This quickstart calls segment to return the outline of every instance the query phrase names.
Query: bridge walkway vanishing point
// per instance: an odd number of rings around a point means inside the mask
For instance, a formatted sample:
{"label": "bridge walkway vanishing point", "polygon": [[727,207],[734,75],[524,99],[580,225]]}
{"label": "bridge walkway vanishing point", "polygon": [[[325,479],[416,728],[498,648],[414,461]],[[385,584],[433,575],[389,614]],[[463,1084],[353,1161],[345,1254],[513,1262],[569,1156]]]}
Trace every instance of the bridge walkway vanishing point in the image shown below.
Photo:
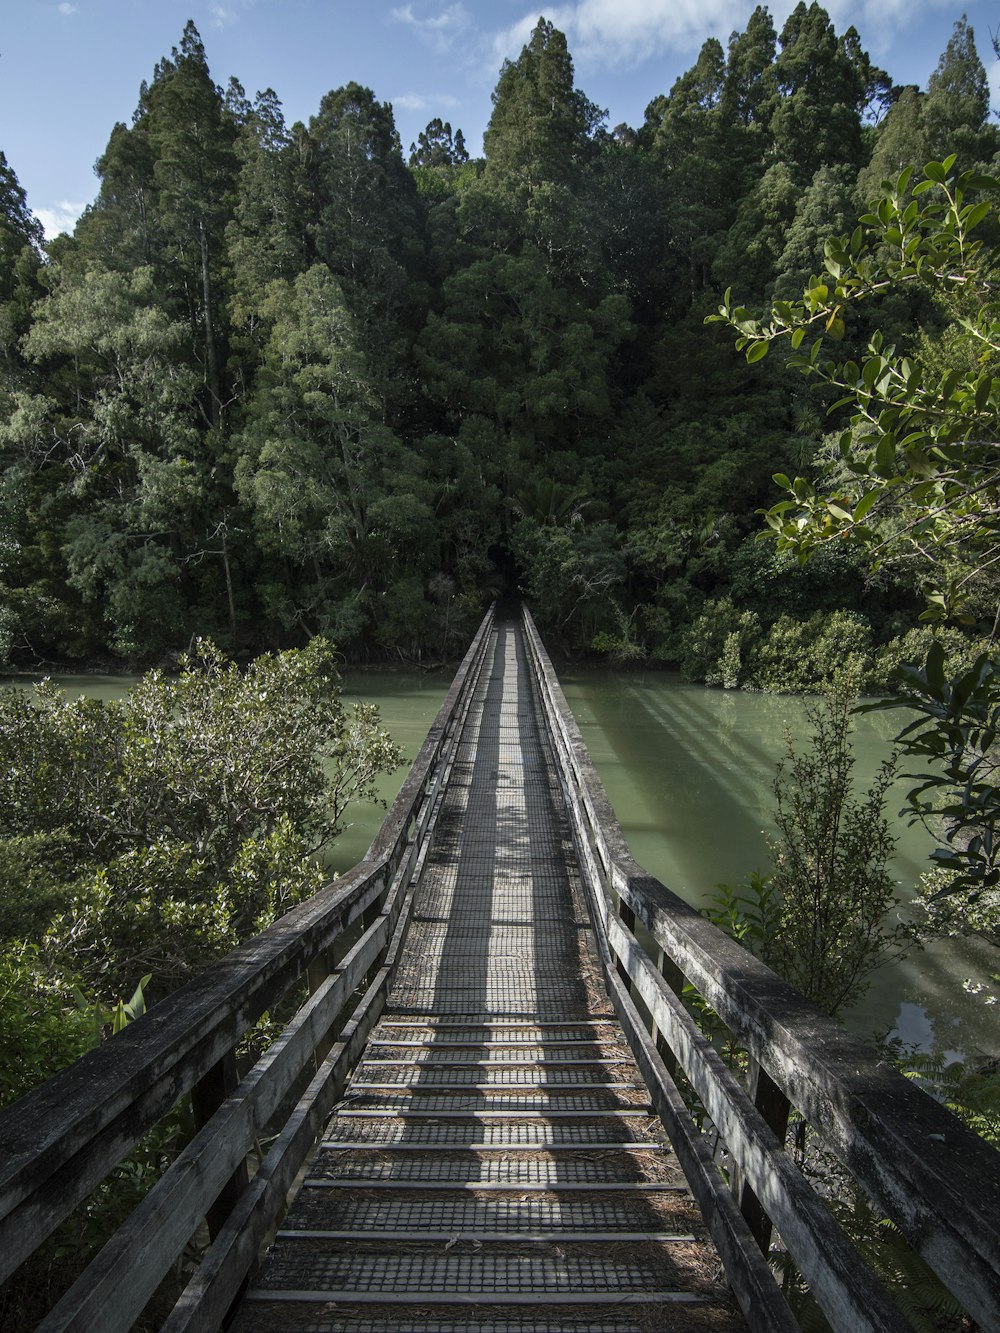
{"label": "bridge walkway vanishing point", "polygon": [[[80,1211],[98,1188],[113,1200],[130,1155],[175,1107],[194,1125],[186,1142],[76,1280],[47,1299],[39,1333],[126,1333],[137,1324],[166,1333],[262,1333],[605,1333],[696,1329],[791,1333],[801,1328],[776,1275],[792,1271],[835,1333],[906,1333],[911,1323],[821,1197],[824,1177],[895,1225],[892,1246],[911,1245],[901,1271],[929,1269],[984,1333],[1000,1333],[1000,1154],[637,864],[632,858],[532,621],[497,623],[487,614],[372,846],[358,865],[0,1114],[0,1284],[0,1324],[19,1290],[47,1291],[54,1239],[79,1246]],[[285,1025],[251,1064],[244,1043],[263,1014]],[[726,1040],[727,1061],[698,1022],[705,1010]],[[804,1306],[801,1325],[816,1327],[816,1310]]]}
{"label": "bridge walkway vanishing point", "polygon": [[237,1329],[351,1330],[594,1330],[742,1328],[713,1248],[659,1124],[605,992],[561,791],[540,724],[518,627],[499,623],[492,652],[466,722],[412,911],[408,938],[387,1006],[246,1304]]}

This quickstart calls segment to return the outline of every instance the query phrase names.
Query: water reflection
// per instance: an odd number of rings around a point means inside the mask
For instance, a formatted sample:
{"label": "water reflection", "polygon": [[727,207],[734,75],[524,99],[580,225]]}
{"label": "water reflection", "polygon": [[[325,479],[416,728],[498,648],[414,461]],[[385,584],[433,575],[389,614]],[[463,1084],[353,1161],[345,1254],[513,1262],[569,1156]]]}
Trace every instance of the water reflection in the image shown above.
{"label": "water reflection", "polygon": [[[664,674],[562,673],[561,682],[637,860],[687,900],[702,906],[722,882],[737,883],[750,870],[768,865],[765,831],[772,828],[774,768],[784,754],[786,726],[797,739],[806,735],[804,704],[797,698],[718,690],[684,684]],[[962,978],[985,979],[991,970],[1000,972],[1000,950],[978,940],[938,941],[877,972],[863,1001],[845,1017],[850,1026],[865,1038],[892,1037],[943,1057],[1000,1055],[1000,1028],[996,1013],[962,990]],[[854,744],[858,784],[868,786],[899,725],[899,714],[867,714],[857,717]],[[912,896],[932,843],[926,833],[899,820],[896,829],[899,844],[891,866],[903,899]],[[908,783],[901,779],[890,793],[890,814],[901,808]]]}
{"label": "water reflection", "polygon": [[[768,865],[764,832],[771,827],[773,768],[784,752],[784,727],[801,737],[805,730],[803,703],[796,698],[718,690],[684,684],[666,674],[561,673],[559,677],[636,859],[687,900],[702,905],[720,882],[738,883],[749,870]],[[1000,950],[978,940],[938,941],[877,972],[862,1003],[845,1019],[863,1037],[893,1037],[949,1059],[956,1054],[1000,1056],[1000,1015],[961,989],[962,978],[985,980],[991,971],[1000,972]],[[404,750],[407,765],[414,758],[450,684],[450,672],[344,670],[341,683],[346,703],[357,699],[379,704],[384,724]],[[899,724],[899,714],[860,715],[854,739],[859,785],[870,782]],[[382,806],[359,803],[350,810],[350,825],[330,852],[329,864],[343,872],[362,857],[385,816]],[[903,898],[909,897],[926,865],[929,837],[900,820],[893,869]],[[118,698],[134,677],[83,675],[56,678],[68,693]],[[406,766],[377,784],[383,801],[391,802],[405,777]],[[890,812],[901,808],[907,784],[901,780],[890,796]]]}

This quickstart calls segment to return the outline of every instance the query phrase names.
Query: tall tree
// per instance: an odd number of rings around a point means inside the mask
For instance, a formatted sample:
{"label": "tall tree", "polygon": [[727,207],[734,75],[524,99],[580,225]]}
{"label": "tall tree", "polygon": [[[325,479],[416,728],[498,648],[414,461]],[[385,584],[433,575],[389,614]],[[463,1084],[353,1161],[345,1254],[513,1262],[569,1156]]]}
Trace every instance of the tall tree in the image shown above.
{"label": "tall tree", "polygon": [[869,164],[858,174],[858,196],[865,200],[877,197],[883,181],[896,179],[904,169],[921,165],[928,160],[929,152],[923,108],[924,97],[915,86],[899,89],[899,95],[881,123]]}
{"label": "tall tree", "polygon": [[211,425],[219,428],[223,412],[221,303],[225,228],[231,212],[237,164],[234,149],[237,128],[226,113],[221,92],[211,80],[203,45],[194,24],[188,21],[179,47],[158,65],[141,107],[154,164],[153,179],[157,194],[157,211],[166,262],[184,291],[190,322],[200,344]]}
{"label": "tall tree", "polygon": [[0,390],[17,386],[24,380],[25,366],[18,342],[29,326],[31,304],[42,292],[38,277],[42,257],[43,229],[28,208],[25,193],[4,154],[0,150]]}
{"label": "tall tree", "polygon": [[419,132],[417,143],[410,145],[409,167],[430,167],[459,165],[470,160],[465,144],[464,136],[460,128],[453,134],[451,124],[435,117],[429,122],[424,131]]}
{"label": "tall tree", "polygon": [[306,132],[301,124],[287,130],[280,102],[272,89],[259,93],[246,114],[235,149],[239,164],[233,215],[226,232],[227,255],[231,272],[232,312],[235,322],[251,334],[259,323],[258,307],[269,284],[276,279],[291,279],[308,266],[313,243],[308,230],[313,201],[309,198],[301,148]]}
{"label": "tall tree", "polygon": [[387,417],[395,417],[412,394],[407,348],[419,320],[413,285],[422,272],[424,256],[420,214],[415,184],[404,163],[390,104],[378,102],[371,90],[353,83],[327,93],[309,124],[310,162],[318,211],[313,222],[316,255],[340,281],[346,301],[355,318],[365,360]]}
{"label": "tall tree", "polygon": [[359,642],[378,620],[379,602],[404,562],[419,571],[421,549],[428,542],[428,511],[420,496],[419,467],[381,421],[380,403],[370,384],[355,324],[338,281],[324,265],[315,265],[292,281],[271,282],[260,308],[270,330],[237,465],[237,487],[254,514],[262,547],[285,563],[285,577],[271,576],[265,581],[266,611],[283,631],[329,632],[342,646]]}
{"label": "tall tree", "polygon": [[730,36],[723,94],[723,105],[727,119],[746,127],[755,126],[767,131],[775,106],[777,90],[774,63],[776,48],[776,33],[769,11],[759,4],[754,10],[743,33],[735,32]]}
{"label": "tall tree", "polygon": [[989,91],[985,69],[976,49],[974,32],[964,14],[956,23],[952,34],[934,72],[930,77],[923,109],[928,154],[937,161],[949,153],[956,153],[965,165],[991,157],[997,146],[996,132],[985,128],[989,110]]}
{"label": "tall tree", "polygon": [[780,97],[771,122],[778,158],[787,163],[799,180],[808,181],[820,166],[847,163],[860,167],[862,158],[860,112],[868,97],[868,81],[855,44],[838,38],[826,11],[815,0],[808,6],[800,0],[782,28],[775,72]]}
{"label": "tall tree", "polygon": [[730,175],[729,124],[723,106],[726,73],[722,45],[713,37],[704,43],[694,66],[675,81],[668,98],[656,98],[647,109],[644,136],[664,175],[664,215],[669,249],[686,270],[686,282],[677,291],[690,299],[706,285],[718,236],[725,233],[731,223],[739,187],[734,190]]}
{"label": "tall tree", "polygon": [[[57,269],[50,277],[55,290],[41,305],[25,344],[27,355],[47,369],[47,395],[21,396],[3,431],[3,442],[19,456],[19,466],[7,479],[19,478],[21,540],[26,554],[18,582],[41,578],[64,606],[81,598],[95,639],[84,646],[92,652],[107,645],[126,655],[163,649],[175,644],[186,628],[185,561],[198,550],[207,473],[193,409],[195,375],[184,363],[185,324],[171,320],[159,303],[152,270],[144,267],[126,274],[90,269],[82,274]],[[45,533],[46,559],[31,551],[40,536],[29,532],[32,519]]]}
{"label": "tall tree", "polygon": [[[120,122],[112,129],[106,149],[94,166],[101,184],[97,199],[83,214],[74,232],[74,246],[60,256],[62,262],[84,267],[92,260],[106,268],[126,271],[133,267],[153,263],[160,250],[160,234],[157,215],[153,152],[141,111],[137,111],[131,128]],[[143,85],[142,98],[148,89]]]}
{"label": "tall tree", "polygon": [[598,155],[598,134],[606,115],[575,86],[573,66],[564,34],[541,18],[516,61],[504,61],[493,97],[493,110],[484,138],[486,165],[480,189],[471,191],[463,212],[465,225],[489,230],[494,247],[514,249],[527,240],[543,253],[552,272],[581,276],[598,267],[596,242],[584,199],[590,170]]}

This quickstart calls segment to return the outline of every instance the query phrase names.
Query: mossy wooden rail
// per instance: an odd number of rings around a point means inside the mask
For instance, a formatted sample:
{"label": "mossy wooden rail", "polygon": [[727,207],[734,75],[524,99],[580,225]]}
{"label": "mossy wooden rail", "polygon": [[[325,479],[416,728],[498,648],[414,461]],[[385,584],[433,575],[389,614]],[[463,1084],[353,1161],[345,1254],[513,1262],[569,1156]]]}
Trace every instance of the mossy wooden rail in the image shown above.
{"label": "mossy wooden rail", "polygon": [[[485,617],[388,816],[362,863],[154,1008],[142,1019],[0,1114],[0,1280],[6,1280],[178,1100],[190,1092],[201,1127],[182,1155],[46,1322],[52,1328],[126,1329],[136,1319],[202,1220],[209,1217],[214,1242],[208,1261],[218,1269],[193,1322],[209,1328],[224,1315],[339,1093],[384,1002],[388,961],[401,904],[428,844],[427,834],[489,643],[492,612]],[[312,992],[292,1023],[237,1088],[233,1050],[250,1027],[308,976]],[[318,1068],[251,1184],[246,1177],[245,1160],[302,1073],[314,1060]],[[360,986],[364,994],[331,1046],[330,1033]],[[188,1326],[188,1312],[179,1310],[175,1326]],[[356,922],[362,931],[344,953]]]}
{"label": "mossy wooden rail", "polygon": [[[727,1148],[742,1214],[764,1249],[773,1223],[835,1331],[910,1328],[784,1147],[790,1107],[794,1107],[883,1214],[894,1222],[919,1254],[984,1330],[1000,1330],[1000,1155],[943,1108],[639,866],[628,847],[530,617],[526,615],[526,637],[595,914],[602,922],[603,968],[611,996],[744,1308],[752,1310],[753,1289],[741,1290],[746,1246],[719,1189],[719,1179],[670,1076],[679,1067]],[[748,1056],[751,1073],[749,1095],[699,1029],[679,994],[687,981],[713,1009]]]}
{"label": "mossy wooden rail", "polygon": [[[12,1274],[177,1101],[190,1094],[200,1128],[179,1157],[40,1327],[109,1333],[130,1327],[206,1218],[211,1241],[164,1329],[220,1328],[286,1209],[288,1194],[361,1060],[343,1107],[381,1106],[336,1112],[321,1152],[352,1149],[343,1139],[377,1124],[382,1158],[408,1159],[411,1169],[368,1177],[375,1200],[355,1199],[355,1216],[381,1217],[374,1247],[409,1236],[431,1275],[472,1271],[420,1217],[464,1218],[498,1249],[490,1272],[510,1274],[511,1286],[441,1296],[476,1306],[461,1329],[528,1330],[547,1298],[546,1329],[639,1328],[624,1312],[636,1301],[660,1302],[657,1327],[735,1327],[699,1294],[603,1291],[611,1315],[588,1324],[574,1272],[600,1273],[599,1262],[534,1263],[524,1247],[549,1241],[532,1218],[557,1218],[559,1244],[587,1255],[612,1209],[591,1200],[665,1197],[665,1177],[573,1177],[566,1165],[588,1141],[612,1173],[622,1157],[649,1158],[657,1143],[638,1126],[646,1094],[628,1071],[604,999],[558,1010],[583,984],[554,973],[552,959],[596,955],[628,1045],[725,1268],[747,1327],[769,1333],[798,1327],[765,1258],[774,1226],[836,1333],[910,1327],[818,1197],[784,1145],[792,1106],[985,1330],[1000,1330],[1000,1155],[634,863],[531,620],[497,625],[491,611],[480,628],[417,759],[367,856],[351,872],[0,1116],[0,1275]],[[273,1284],[239,1313],[240,1328],[278,1327],[269,1300],[288,1299],[281,1328],[400,1329],[400,1319],[302,1314],[324,1292],[276,1292]],[[299,987],[304,995],[295,1017],[252,1069],[237,1077],[235,1047],[257,1018]],[[721,1060],[680,996],[693,985],[745,1052],[750,1074],[743,1081]],[[502,939],[508,961],[478,968],[476,1013],[461,1011],[475,948]],[[309,1220],[287,1244],[349,1246],[352,1233]],[[432,856],[439,857],[441,884],[421,921],[412,901]],[[531,923],[560,876],[570,916]],[[434,1303],[425,1283],[362,1293],[358,1300],[405,1303],[413,1290]],[[526,1287],[531,1267],[563,1283],[550,1297]],[[428,1166],[455,1154],[467,1161],[444,1178]],[[440,1317],[408,1314],[406,1328],[441,1329]],[[273,1138],[251,1178],[247,1158],[264,1135]],[[689,1106],[691,1090],[713,1132],[699,1128]],[[590,1217],[590,1232],[566,1230],[570,1218]],[[504,715],[489,737],[483,725],[493,709]],[[454,875],[468,888],[463,919]],[[693,1237],[640,1235],[668,1245]],[[491,828],[476,826],[483,808],[492,810]],[[452,980],[427,983],[437,965]],[[442,842],[462,864],[449,870]]]}

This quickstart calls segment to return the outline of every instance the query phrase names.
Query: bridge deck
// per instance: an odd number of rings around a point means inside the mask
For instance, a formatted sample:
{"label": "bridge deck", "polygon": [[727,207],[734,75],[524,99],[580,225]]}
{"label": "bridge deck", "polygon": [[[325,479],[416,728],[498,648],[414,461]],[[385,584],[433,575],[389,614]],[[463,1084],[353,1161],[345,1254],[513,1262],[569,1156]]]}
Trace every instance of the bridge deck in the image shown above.
{"label": "bridge deck", "polygon": [[304,1333],[551,1333],[615,1333],[635,1329],[741,1329],[704,1230],[604,994],[563,802],[531,695],[519,628],[501,622],[461,741],[420,885],[404,954],[389,1002],[238,1319],[239,1333],[290,1328]]}

